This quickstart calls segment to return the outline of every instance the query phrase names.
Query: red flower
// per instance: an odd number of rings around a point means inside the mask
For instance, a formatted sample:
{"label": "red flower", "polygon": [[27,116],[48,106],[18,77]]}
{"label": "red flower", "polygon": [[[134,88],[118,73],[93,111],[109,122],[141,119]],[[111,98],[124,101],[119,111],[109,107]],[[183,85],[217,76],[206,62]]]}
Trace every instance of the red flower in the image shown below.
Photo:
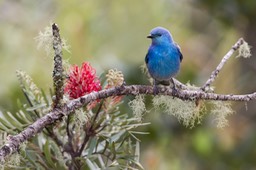
{"label": "red flower", "polygon": [[64,89],[64,91],[67,95],[68,94],[71,99],[75,99],[80,97],[93,91],[97,91],[101,90],[101,88],[100,81],[96,75],[96,72],[94,68],[92,68],[88,62],[84,62],[80,68],[76,65],[75,65],[70,68],[69,79],[68,79]]}

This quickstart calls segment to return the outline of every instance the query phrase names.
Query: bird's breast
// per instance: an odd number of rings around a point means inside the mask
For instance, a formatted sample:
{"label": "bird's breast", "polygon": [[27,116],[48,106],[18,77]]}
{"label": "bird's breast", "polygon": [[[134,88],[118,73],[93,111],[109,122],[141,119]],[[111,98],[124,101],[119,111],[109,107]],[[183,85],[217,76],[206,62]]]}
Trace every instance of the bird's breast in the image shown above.
{"label": "bird's breast", "polygon": [[163,47],[159,46],[161,47],[152,47],[149,49],[148,56],[148,62],[147,64],[148,70],[150,74],[154,79],[161,80],[167,80],[175,76],[178,72],[180,67],[180,63],[179,54],[176,48],[171,46]]}

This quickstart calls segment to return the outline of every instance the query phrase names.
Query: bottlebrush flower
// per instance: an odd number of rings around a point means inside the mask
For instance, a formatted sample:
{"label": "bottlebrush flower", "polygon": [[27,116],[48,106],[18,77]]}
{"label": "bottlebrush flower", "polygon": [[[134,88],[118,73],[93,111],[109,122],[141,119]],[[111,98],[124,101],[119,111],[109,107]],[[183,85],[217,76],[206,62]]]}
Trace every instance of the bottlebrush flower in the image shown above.
{"label": "bottlebrush flower", "polygon": [[106,75],[107,78],[108,88],[117,86],[121,86],[124,82],[124,76],[122,72],[117,70],[118,69],[110,69]]}
{"label": "bottlebrush flower", "polygon": [[[124,81],[124,76],[122,72],[117,70],[118,69],[110,69],[106,75],[107,79],[107,84],[105,88],[106,89],[108,89],[114,87],[123,85]],[[114,96],[110,97],[105,100],[105,104],[104,107],[105,111],[109,110],[110,109],[119,103],[120,103],[123,98],[123,96]]]}
{"label": "bottlebrush flower", "polygon": [[97,91],[101,90],[101,88],[100,81],[96,75],[96,72],[94,68],[92,68],[88,62],[83,62],[81,68],[76,65],[72,66],[70,69],[69,77],[66,83],[64,90],[65,93],[68,94],[71,99],[75,99],[80,97],[93,91]]}

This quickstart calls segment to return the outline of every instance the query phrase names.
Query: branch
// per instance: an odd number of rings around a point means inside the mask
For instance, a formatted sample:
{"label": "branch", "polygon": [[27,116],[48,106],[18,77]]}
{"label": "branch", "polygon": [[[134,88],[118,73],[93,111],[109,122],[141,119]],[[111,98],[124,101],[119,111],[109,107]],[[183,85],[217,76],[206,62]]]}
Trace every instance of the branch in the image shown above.
{"label": "branch", "polygon": [[[67,116],[75,110],[84,106],[90,102],[99,99],[103,99],[111,96],[132,95],[144,94],[153,95],[153,87],[146,85],[131,85],[127,86],[123,86],[102,90],[98,92],[93,92],[77,99],[72,100],[63,105],[62,107],[53,109],[53,110],[26,128],[25,130],[18,134],[13,136],[9,136],[7,140],[5,145],[0,149],[0,160],[3,161],[5,157],[17,151],[20,144],[36,135],[37,133],[41,132],[44,127],[53,123],[58,120],[60,120],[64,115]],[[177,93],[173,93],[172,89],[168,87],[164,87],[158,86],[159,95],[167,95],[177,97],[183,100],[195,100],[199,99],[204,100],[237,101],[245,101],[256,100],[256,92],[254,93],[242,95],[232,95],[234,94],[227,95],[211,93],[207,93],[202,91],[184,90],[178,90]]]}
{"label": "branch", "polygon": [[[43,130],[46,126],[54,123],[59,120],[64,116],[68,116],[76,110],[86,105],[90,102],[100,99],[102,99],[113,96],[132,95],[145,94],[152,95],[154,94],[152,86],[144,85],[132,85],[126,86],[124,85],[117,87],[102,90],[98,92],[93,92],[77,99],[75,99],[61,105],[59,100],[62,100],[63,94],[62,60],[61,41],[59,35],[59,30],[56,24],[53,24],[52,28],[53,28],[54,41],[53,44],[55,52],[55,58],[54,56],[55,63],[53,75],[55,92],[56,97],[54,101],[54,106],[52,110],[47,114],[41,118],[37,120],[32,124],[18,134],[13,136],[8,136],[7,140],[5,144],[0,150],[0,161],[3,162],[6,157],[11,154],[17,151],[21,143],[31,138]],[[241,37],[236,44],[229,51],[223,58],[219,65],[217,67],[215,71],[213,71],[210,77],[206,82],[200,89],[192,90],[188,87],[176,80],[175,79],[175,83],[180,89],[174,92],[173,92],[172,88],[164,86],[157,86],[158,90],[158,95],[166,95],[175,97],[179,98],[183,100],[195,100],[193,101],[202,100],[237,101],[247,101],[256,100],[256,92],[250,94],[238,95],[229,94],[227,95],[211,93],[206,93],[206,88],[210,86],[211,83],[213,83],[221,69],[234,52],[243,44],[244,41]]]}
{"label": "branch", "polygon": [[53,79],[53,83],[55,95],[53,98],[53,108],[58,107],[60,107],[61,103],[61,101],[63,98],[63,76],[62,57],[62,43],[59,32],[59,28],[58,28],[57,24],[54,23],[52,26],[53,38],[53,48],[55,52],[54,61]]}
{"label": "branch", "polygon": [[232,47],[223,58],[219,64],[216,68],[212,73],[210,77],[202,87],[201,90],[206,91],[207,91],[206,89],[210,87],[210,86],[214,81],[218,75],[220,71],[223,67],[224,65],[227,61],[232,55],[235,51],[239,49],[239,48],[244,42],[243,38],[240,38]]}

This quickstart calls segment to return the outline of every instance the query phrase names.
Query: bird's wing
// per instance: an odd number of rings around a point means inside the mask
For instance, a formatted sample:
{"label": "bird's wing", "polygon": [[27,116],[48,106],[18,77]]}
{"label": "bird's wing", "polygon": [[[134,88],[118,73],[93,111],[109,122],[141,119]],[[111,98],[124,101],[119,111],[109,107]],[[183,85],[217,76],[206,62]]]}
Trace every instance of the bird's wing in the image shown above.
{"label": "bird's wing", "polygon": [[183,59],[183,55],[182,55],[180,46],[175,42],[173,43],[175,44],[180,55],[180,63]]}
{"label": "bird's wing", "polygon": [[145,63],[148,64],[148,60],[150,59],[148,59],[149,57],[147,52],[145,59]]}

